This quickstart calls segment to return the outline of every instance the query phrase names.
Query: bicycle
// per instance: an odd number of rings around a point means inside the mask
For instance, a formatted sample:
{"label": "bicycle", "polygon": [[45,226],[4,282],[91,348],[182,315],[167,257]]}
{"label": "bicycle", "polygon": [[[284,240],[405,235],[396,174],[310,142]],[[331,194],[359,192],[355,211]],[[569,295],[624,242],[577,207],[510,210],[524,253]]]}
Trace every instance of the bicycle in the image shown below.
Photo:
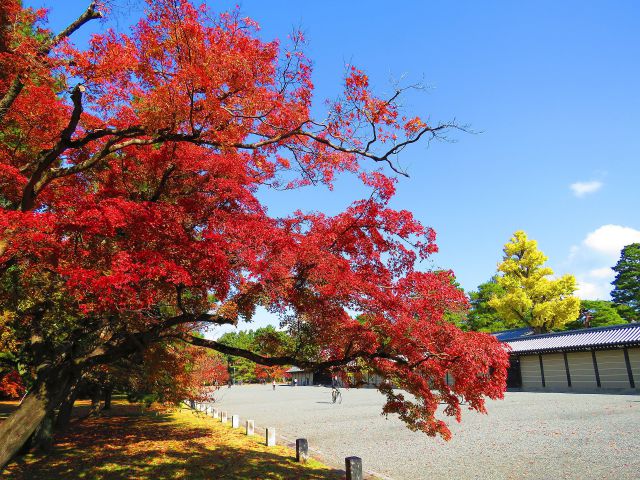
{"label": "bicycle", "polygon": [[331,392],[332,402],[333,404],[337,403],[341,404],[342,400],[342,395],[340,391],[337,387],[333,387]]}

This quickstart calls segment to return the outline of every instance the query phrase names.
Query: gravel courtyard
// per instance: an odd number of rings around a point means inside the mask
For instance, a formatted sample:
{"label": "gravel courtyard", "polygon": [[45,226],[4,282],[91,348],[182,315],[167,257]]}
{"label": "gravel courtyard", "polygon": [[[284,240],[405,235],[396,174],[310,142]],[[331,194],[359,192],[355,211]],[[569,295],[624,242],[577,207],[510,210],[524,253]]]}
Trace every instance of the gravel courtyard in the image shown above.
{"label": "gravel courtyard", "polygon": [[284,439],[307,438],[310,445],[327,463],[342,466],[344,457],[354,455],[362,457],[365,470],[392,480],[448,479],[640,479],[640,395],[615,395],[509,392],[503,401],[488,402],[489,416],[465,411],[461,424],[452,423],[453,440],[447,442],[410,431],[395,417],[386,418],[380,415],[383,398],[377,391],[367,389],[343,390],[343,404],[330,404],[330,388],[278,386],[273,392],[271,385],[222,388],[216,395],[216,407],[241,416],[241,422],[248,418],[255,419],[257,430],[272,425]]}

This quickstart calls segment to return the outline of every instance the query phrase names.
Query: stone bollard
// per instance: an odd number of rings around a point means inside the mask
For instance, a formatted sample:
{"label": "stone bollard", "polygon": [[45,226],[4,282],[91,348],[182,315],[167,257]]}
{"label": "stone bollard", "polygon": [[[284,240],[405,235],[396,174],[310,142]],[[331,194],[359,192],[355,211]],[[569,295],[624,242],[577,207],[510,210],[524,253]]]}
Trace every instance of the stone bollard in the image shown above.
{"label": "stone bollard", "polygon": [[247,420],[246,423],[246,435],[253,435],[254,433],[254,420]]}
{"label": "stone bollard", "polygon": [[219,414],[217,409],[213,408],[212,411],[211,415],[212,417],[217,419]]}
{"label": "stone bollard", "polygon": [[220,418],[222,423],[227,423],[227,413],[228,412],[224,411],[222,413],[221,411]]}
{"label": "stone bollard", "polygon": [[308,443],[307,439],[302,438],[300,439],[296,439],[296,461],[302,463],[306,463],[308,459]]}
{"label": "stone bollard", "polygon": [[275,446],[276,444],[276,432],[275,428],[271,427],[266,428],[266,446]]}
{"label": "stone bollard", "polygon": [[362,458],[353,456],[345,458],[346,474],[346,480],[363,480],[362,463]]}
{"label": "stone bollard", "polygon": [[239,419],[240,421],[239,415],[232,415],[231,420],[231,424],[232,428],[238,428],[239,426]]}

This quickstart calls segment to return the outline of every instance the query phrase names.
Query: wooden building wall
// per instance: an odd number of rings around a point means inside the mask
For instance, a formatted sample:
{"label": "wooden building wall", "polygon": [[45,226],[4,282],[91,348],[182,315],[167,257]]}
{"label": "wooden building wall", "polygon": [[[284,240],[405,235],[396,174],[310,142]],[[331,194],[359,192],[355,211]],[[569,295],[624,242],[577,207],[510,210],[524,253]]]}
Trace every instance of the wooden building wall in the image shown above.
{"label": "wooden building wall", "polygon": [[602,390],[609,391],[634,389],[640,391],[640,347],[633,347],[626,349],[632,374],[630,379],[624,349],[613,349],[575,352],[534,354],[520,356],[520,369],[522,380],[522,388],[535,390],[542,389],[553,391],[595,391]]}

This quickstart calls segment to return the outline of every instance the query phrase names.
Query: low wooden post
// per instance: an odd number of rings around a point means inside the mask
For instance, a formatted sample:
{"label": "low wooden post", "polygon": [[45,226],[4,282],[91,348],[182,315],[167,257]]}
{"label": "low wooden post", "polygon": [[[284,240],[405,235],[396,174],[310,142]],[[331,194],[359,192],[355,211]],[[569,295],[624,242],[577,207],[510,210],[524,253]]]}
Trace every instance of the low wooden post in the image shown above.
{"label": "low wooden post", "polygon": [[363,480],[362,465],[362,459],[359,457],[352,456],[345,458],[346,474],[346,480]]}
{"label": "low wooden post", "polygon": [[275,428],[271,427],[266,428],[266,446],[275,446],[276,444],[276,432]]}
{"label": "low wooden post", "polygon": [[296,461],[302,463],[306,463],[308,459],[308,443],[307,439],[301,438],[296,440]]}
{"label": "low wooden post", "polygon": [[254,420],[247,420],[246,423],[246,435],[253,435],[254,433]]}
{"label": "low wooden post", "polygon": [[231,420],[231,424],[232,428],[238,428],[239,426],[239,415],[232,415]]}

